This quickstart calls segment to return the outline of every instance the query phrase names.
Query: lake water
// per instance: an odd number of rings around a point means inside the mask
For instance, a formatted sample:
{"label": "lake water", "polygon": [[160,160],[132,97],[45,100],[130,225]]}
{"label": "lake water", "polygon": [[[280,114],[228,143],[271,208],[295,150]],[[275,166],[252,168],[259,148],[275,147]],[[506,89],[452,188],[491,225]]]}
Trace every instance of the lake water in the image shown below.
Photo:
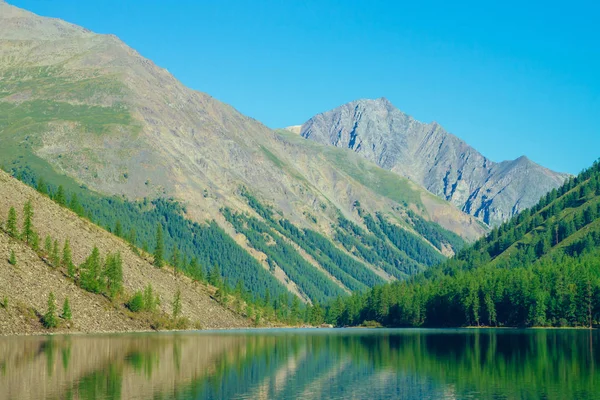
{"label": "lake water", "polygon": [[583,330],[416,330],[319,329],[315,330],[271,330],[207,332],[0,338],[0,399],[371,399],[600,399],[600,375],[599,332]]}

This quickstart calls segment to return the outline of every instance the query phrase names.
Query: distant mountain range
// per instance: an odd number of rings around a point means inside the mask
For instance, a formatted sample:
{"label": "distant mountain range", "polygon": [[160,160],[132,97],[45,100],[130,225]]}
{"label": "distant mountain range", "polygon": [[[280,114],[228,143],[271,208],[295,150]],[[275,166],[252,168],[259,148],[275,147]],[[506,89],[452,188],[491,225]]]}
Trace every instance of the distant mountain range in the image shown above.
{"label": "distant mountain range", "polygon": [[[57,19],[41,17],[0,1],[0,167],[33,186],[45,182],[54,196],[59,184],[82,201],[82,212],[109,229],[138,229],[137,246],[153,245],[155,228],[148,221],[164,225],[167,258],[178,248],[185,261],[197,256],[209,269],[218,264],[221,274],[232,287],[240,280],[247,291],[259,297],[287,290],[307,302],[326,300],[390,280],[401,279],[439,262],[490,230],[474,216],[491,223],[507,218],[562,181],[565,176],[553,173],[526,160],[505,164],[493,164],[441,128],[417,123],[394,108],[386,100],[360,101],[312,119],[302,127],[302,136],[282,130],[275,131],[203,93],[186,88],[169,73],[137,53],[113,35],[101,35]],[[333,139],[335,129],[328,125],[339,120],[339,139]],[[411,127],[410,134],[397,135],[398,126]],[[140,233],[140,220],[148,222]]]}
{"label": "distant mountain range", "polygon": [[552,189],[560,186],[570,175],[551,171],[533,162],[523,156],[515,160],[496,163],[488,159],[457,137],[447,132],[437,123],[422,123],[405,114],[384,98],[373,100],[360,100],[351,102],[332,110],[315,116],[299,127],[289,127],[289,131],[296,131],[303,137],[319,143],[350,149],[381,167],[413,180],[434,194],[454,204],[463,211],[478,218],[490,225],[496,225],[508,219],[519,212],[536,204],[540,197]]}

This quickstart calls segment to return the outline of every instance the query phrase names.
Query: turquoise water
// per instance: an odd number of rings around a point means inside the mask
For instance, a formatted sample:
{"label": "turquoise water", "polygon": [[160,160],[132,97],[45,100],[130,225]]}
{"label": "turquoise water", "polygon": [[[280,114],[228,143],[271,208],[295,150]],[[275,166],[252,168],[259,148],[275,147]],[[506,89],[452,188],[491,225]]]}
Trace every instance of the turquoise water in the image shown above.
{"label": "turquoise water", "polygon": [[314,399],[600,399],[598,332],[585,330],[440,330],[406,329],[391,330],[341,329],[291,330],[264,330],[104,335],[90,335],[0,338],[0,399]]}

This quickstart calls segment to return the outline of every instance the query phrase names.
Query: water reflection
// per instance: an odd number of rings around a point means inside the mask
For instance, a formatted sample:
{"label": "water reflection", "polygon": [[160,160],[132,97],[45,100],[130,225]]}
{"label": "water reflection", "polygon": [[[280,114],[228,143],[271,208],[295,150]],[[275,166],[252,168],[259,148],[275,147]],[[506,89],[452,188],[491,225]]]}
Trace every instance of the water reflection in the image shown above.
{"label": "water reflection", "polygon": [[480,398],[487,399],[599,399],[597,392],[598,335],[595,331],[555,330],[527,331],[495,330],[310,330],[277,331],[225,332],[7,338],[0,339],[0,399],[294,399],[401,398],[430,399]]}

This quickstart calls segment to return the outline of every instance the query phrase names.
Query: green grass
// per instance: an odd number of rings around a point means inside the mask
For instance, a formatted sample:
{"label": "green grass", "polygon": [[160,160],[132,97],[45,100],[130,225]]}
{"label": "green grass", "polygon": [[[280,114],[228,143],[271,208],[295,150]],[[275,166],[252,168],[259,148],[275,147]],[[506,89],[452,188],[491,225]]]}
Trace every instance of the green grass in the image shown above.
{"label": "green grass", "polygon": [[324,153],[325,158],[329,161],[337,168],[343,171],[363,185],[380,195],[406,206],[413,204],[422,209],[421,193],[411,187],[410,183],[405,179],[392,172],[382,169],[375,165],[353,156],[350,151],[339,149],[328,148]]}
{"label": "green grass", "polygon": [[5,102],[0,102],[0,128],[4,137],[21,134],[34,133],[43,127],[39,126],[54,121],[69,121],[79,123],[86,131],[98,134],[106,133],[109,126],[114,124],[127,125],[132,124],[132,118],[126,108],[121,106],[107,107],[80,105],[74,105],[69,103],[44,100],[34,100],[17,104]]}
{"label": "green grass", "polygon": [[86,74],[89,76],[74,76],[74,71],[67,71],[59,66],[45,66],[43,67],[28,67],[10,68],[0,71],[0,92],[4,97],[10,94],[21,93],[26,93],[32,98],[59,99],[84,102],[99,96],[106,96],[121,97],[126,93],[127,89],[118,79],[117,75],[102,75],[98,73]]}
{"label": "green grass", "polygon": [[260,144],[260,148],[265,156],[274,164],[278,167],[282,169],[284,169],[285,165],[277,156],[265,147],[261,145]]}
{"label": "green grass", "polygon": [[17,169],[28,166],[37,174],[50,179],[57,184],[61,184],[67,188],[74,189],[77,185],[71,180],[56,172],[50,164],[36,155],[36,149],[42,146],[42,134],[47,131],[50,122],[71,122],[78,123],[80,131],[93,133],[97,135],[107,134],[113,126],[117,125],[133,127],[135,132],[136,127],[132,125],[132,119],[128,111],[122,107],[107,107],[76,105],[60,102],[41,100],[35,100],[19,104],[0,102],[0,135],[2,139],[0,149],[0,164],[6,169]]}
{"label": "green grass", "polygon": [[370,162],[361,158],[350,150],[337,148],[330,146],[325,146],[305,139],[293,133],[283,130],[277,130],[278,135],[283,139],[295,145],[300,145],[304,148],[309,149],[311,154],[319,154],[324,160],[356,181],[376,193],[406,207],[410,205],[415,205],[423,211],[424,207],[421,198],[422,191],[415,189],[408,179],[402,177],[390,171],[385,170]]}

